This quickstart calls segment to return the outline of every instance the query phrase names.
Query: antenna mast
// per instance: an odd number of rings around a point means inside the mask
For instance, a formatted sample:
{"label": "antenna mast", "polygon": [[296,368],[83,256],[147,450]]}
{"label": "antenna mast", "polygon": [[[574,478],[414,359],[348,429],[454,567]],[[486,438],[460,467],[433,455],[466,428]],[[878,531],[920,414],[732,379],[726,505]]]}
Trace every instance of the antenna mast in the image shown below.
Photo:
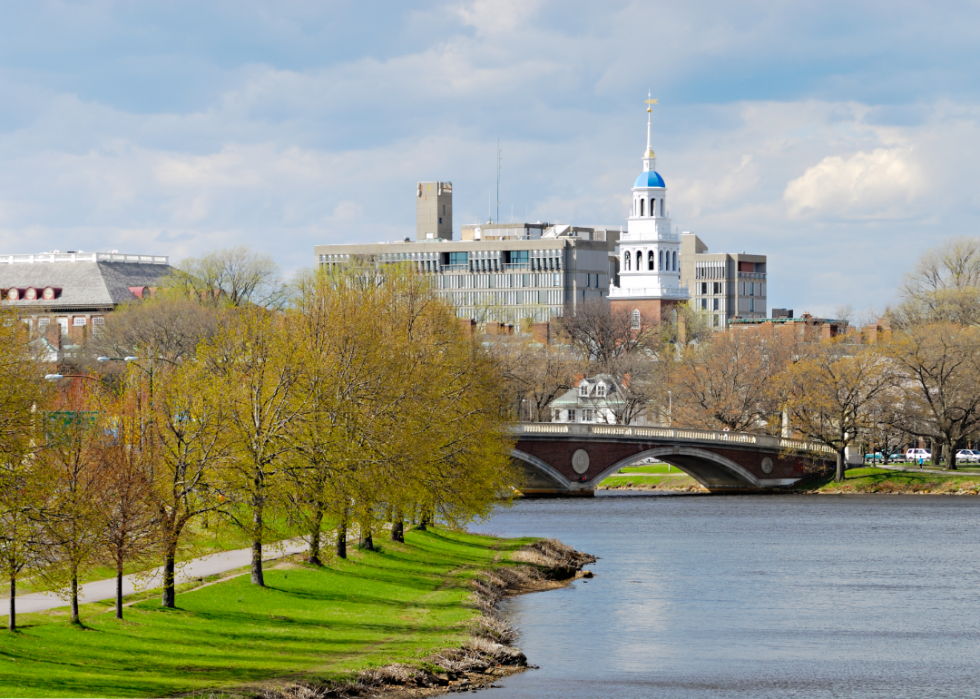
{"label": "antenna mast", "polygon": [[497,162],[496,185],[496,222],[499,223],[499,191],[500,181],[501,159],[500,141],[498,137],[497,152]]}

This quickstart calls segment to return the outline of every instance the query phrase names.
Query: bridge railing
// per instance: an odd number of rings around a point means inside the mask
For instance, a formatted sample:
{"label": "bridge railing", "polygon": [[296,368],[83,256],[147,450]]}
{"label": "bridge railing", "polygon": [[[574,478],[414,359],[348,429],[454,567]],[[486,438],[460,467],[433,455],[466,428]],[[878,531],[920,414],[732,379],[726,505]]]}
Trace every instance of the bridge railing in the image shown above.
{"label": "bridge railing", "polygon": [[511,427],[514,434],[543,435],[549,434],[588,437],[648,437],[664,439],[705,442],[720,442],[757,445],[762,447],[831,454],[835,454],[834,450],[828,446],[801,440],[782,438],[760,434],[685,428],[677,428],[564,423],[519,423]]}

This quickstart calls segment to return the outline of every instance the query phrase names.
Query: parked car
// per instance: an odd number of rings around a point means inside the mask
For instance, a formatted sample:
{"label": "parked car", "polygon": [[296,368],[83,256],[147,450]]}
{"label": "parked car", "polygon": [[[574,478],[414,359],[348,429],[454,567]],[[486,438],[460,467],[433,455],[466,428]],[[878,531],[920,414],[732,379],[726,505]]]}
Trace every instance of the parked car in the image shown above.
{"label": "parked car", "polygon": [[922,449],[908,449],[905,454],[905,458],[907,462],[919,463],[921,461],[922,463],[931,460],[931,454],[928,450]]}
{"label": "parked car", "polygon": [[976,463],[980,462],[980,451],[968,449],[961,449],[956,452],[956,461],[962,463]]}

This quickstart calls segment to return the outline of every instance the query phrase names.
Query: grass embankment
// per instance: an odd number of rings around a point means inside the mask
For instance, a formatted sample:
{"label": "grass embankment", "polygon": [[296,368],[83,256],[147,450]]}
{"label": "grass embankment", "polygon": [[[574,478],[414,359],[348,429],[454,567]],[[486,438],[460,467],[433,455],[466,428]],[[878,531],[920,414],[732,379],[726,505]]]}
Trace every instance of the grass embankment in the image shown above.
{"label": "grass embankment", "polygon": [[696,480],[686,475],[641,475],[618,476],[616,475],[608,477],[597,485],[595,489],[606,490],[618,490],[622,489],[639,490],[653,490],[683,492],[700,492],[704,490]]}
{"label": "grass embankment", "polygon": [[161,696],[237,685],[296,674],[313,681],[333,681],[365,668],[395,662],[414,663],[440,649],[460,644],[478,611],[465,602],[472,591],[470,581],[482,570],[508,564],[513,552],[533,539],[505,539],[440,530],[406,533],[406,544],[383,541],[379,552],[352,551],[350,560],[331,559],[322,569],[290,561],[267,571],[265,588],[252,586],[246,574],[178,595],[176,610],[162,609],[155,597],[128,606],[124,622],[113,619],[111,602],[83,605],[81,615],[85,628],[70,627],[65,609],[20,616],[21,632],[0,635],[0,696]]}
{"label": "grass embankment", "polygon": [[812,479],[798,486],[800,490],[813,493],[883,493],[906,494],[952,494],[975,495],[980,494],[980,474],[951,475],[931,473],[919,473],[912,471],[895,471],[872,467],[863,467],[848,470],[844,481],[840,483],[833,482],[833,475]]}

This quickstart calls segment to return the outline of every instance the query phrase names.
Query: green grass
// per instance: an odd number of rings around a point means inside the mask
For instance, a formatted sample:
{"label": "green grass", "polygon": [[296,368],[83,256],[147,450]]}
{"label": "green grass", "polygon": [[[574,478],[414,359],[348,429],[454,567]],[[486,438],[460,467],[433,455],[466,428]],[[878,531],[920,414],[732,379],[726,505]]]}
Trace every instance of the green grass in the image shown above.
{"label": "green grass", "polygon": [[663,474],[670,473],[683,475],[683,471],[676,467],[672,467],[664,463],[627,467],[620,469],[619,473],[626,474],[638,473],[649,474]]}
{"label": "green grass", "polygon": [[372,665],[416,661],[436,650],[459,643],[476,612],[463,603],[471,590],[465,581],[532,539],[505,539],[439,530],[407,533],[405,545],[384,541],[380,553],[352,552],[350,560],[333,559],[322,570],[302,564],[289,564],[267,571],[265,588],[255,587],[245,575],[178,595],[176,610],[161,609],[155,597],[128,606],[124,622],[113,619],[111,602],[83,605],[81,616],[86,628],[70,627],[65,609],[19,617],[23,630],[0,635],[0,696],[161,696],[235,685],[298,673],[331,680]]}
{"label": "green grass", "polygon": [[950,475],[909,471],[894,471],[873,467],[848,469],[844,483],[834,483],[832,475],[810,480],[798,485],[799,489],[818,492],[897,493],[940,493],[977,492],[980,488],[980,474]]}
{"label": "green grass", "polygon": [[699,486],[696,480],[686,475],[675,476],[663,474],[664,475],[639,475],[628,477],[618,476],[606,478],[595,487],[599,489],[635,488],[666,490],[688,490]]}

